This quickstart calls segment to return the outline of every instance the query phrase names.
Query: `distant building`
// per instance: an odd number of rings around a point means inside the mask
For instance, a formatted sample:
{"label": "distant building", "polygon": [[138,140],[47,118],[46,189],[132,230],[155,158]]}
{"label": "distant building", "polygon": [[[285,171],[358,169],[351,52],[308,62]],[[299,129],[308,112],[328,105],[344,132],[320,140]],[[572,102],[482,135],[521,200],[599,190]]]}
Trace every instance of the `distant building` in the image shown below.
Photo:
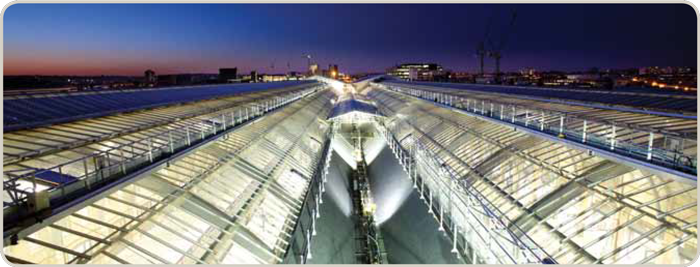
{"label": "distant building", "polygon": [[214,84],[218,82],[218,75],[216,74],[188,74],[191,76],[190,79],[194,84]]}
{"label": "distant building", "polygon": [[299,73],[294,71],[292,71],[287,74],[287,79],[290,80],[301,80],[305,79],[305,75],[304,77],[303,73]]}
{"label": "distant building", "polygon": [[183,85],[206,84],[216,83],[217,74],[169,74],[167,75],[157,75],[157,82],[158,86],[166,86]]}
{"label": "distant building", "polygon": [[600,77],[600,75],[596,73],[578,73],[574,74],[566,74],[567,79],[574,81],[581,81],[594,80],[598,80]]}
{"label": "distant building", "polygon": [[312,64],[310,65],[309,66],[309,71],[310,75],[318,75],[320,74],[319,69],[319,65],[317,64]]}
{"label": "distant building", "polygon": [[257,71],[251,71],[250,78],[250,82],[255,83],[259,82],[260,81],[259,78]]}
{"label": "distant building", "polygon": [[665,67],[661,68],[657,66],[640,68],[639,67],[638,77],[632,77],[631,82],[638,86],[648,87],[652,87],[665,90],[680,90],[693,92],[696,87],[697,89],[697,75],[694,67]]}
{"label": "distant building", "polygon": [[474,82],[474,75],[467,72],[453,72],[449,74],[448,78],[450,82],[463,82],[461,83],[468,82]]}
{"label": "distant building", "polygon": [[689,67],[676,67],[670,66],[662,68],[661,68],[657,66],[652,66],[654,67],[647,67],[639,68],[639,75],[651,75],[674,74],[681,74],[692,73],[693,69]]}
{"label": "distant building", "polygon": [[154,71],[149,69],[144,72],[144,79],[146,83],[155,83],[157,82],[157,78]]}
{"label": "distant building", "polygon": [[544,72],[542,73],[541,74],[540,79],[537,80],[536,85],[539,86],[568,86],[570,81],[569,81],[564,73],[558,72]]}
{"label": "distant building", "polygon": [[495,76],[494,76],[486,74],[481,76],[475,77],[475,83],[482,84],[492,84],[496,83],[496,81]]}
{"label": "distant building", "polygon": [[338,65],[329,64],[328,73],[328,77],[333,78],[337,78],[339,74]]}
{"label": "distant building", "polygon": [[444,70],[440,65],[433,63],[405,63],[407,64],[402,64],[388,70],[387,74],[396,77],[400,79],[416,81],[431,81],[440,80],[445,78],[446,74]]}
{"label": "distant building", "polygon": [[658,67],[659,66],[654,66],[650,67],[644,67],[639,69],[639,75],[658,75],[663,74],[664,70],[663,69]]}
{"label": "distant building", "polygon": [[263,74],[262,77],[262,82],[272,82],[285,81],[289,80],[289,77],[287,75],[283,74]]}
{"label": "distant building", "polygon": [[159,75],[157,78],[157,84],[160,86],[168,86],[177,85],[178,83],[177,75]]}
{"label": "distant building", "polygon": [[534,76],[536,72],[537,71],[533,68],[524,68],[520,70],[519,71],[520,75],[523,76]]}
{"label": "distant building", "polygon": [[237,76],[237,68],[220,68],[219,71],[219,82],[226,83],[237,81],[238,77]]}
{"label": "distant building", "polygon": [[419,69],[417,68],[409,68],[408,71],[408,80],[415,81],[419,80],[420,75],[419,74]]}

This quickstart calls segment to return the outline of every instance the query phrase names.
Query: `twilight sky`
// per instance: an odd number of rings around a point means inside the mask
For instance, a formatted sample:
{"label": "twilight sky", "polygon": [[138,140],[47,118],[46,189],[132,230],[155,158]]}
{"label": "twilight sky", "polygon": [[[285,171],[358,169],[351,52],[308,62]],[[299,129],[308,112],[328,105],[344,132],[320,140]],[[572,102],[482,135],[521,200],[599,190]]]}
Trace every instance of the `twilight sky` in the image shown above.
{"label": "twilight sky", "polygon": [[[697,22],[693,7],[681,4],[519,4],[285,4],[15,4],[8,8],[4,16],[4,74],[107,75],[141,75],[148,67],[159,73],[203,72],[216,73],[220,67],[238,67],[240,72],[254,71],[276,73],[306,69],[306,60],[301,55],[308,53],[325,69],[329,63],[338,64],[341,72],[383,71],[396,63],[431,61],[457,71],[476,71],[478,67],[475,48],[490,23],[490,37],[497,42],[509,28],[511,13],[517,11],[516,20],[503,51],[502,68],[509,71],[531,66],[541,70],[585,70],[592,67],[609,68],[637,67],[651,65],[695,66],[697,54],[696,32]],[[492,69],[492,60],[487,60],[487,71]]]}

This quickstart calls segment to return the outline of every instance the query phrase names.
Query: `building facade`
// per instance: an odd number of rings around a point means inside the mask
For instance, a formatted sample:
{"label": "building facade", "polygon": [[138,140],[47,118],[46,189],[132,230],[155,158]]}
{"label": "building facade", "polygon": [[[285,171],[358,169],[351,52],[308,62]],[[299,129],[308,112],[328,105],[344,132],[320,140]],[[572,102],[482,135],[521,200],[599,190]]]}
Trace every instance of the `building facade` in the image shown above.
{"label": "building facade", "polygon": [[157,80],[155,72],[152,70],[149,69],[144,72],[145,83],[151,83],[151,84],[156,82]]}
{"label": "building facade", "polygon": [[443,68],[439,64],[431,63],[406,63],[404,64],[398,65],[388,70],[387,74],[401,79],[413,81],[434,81],[442,78],[445,76],[445,72]]}
{"label": "building facade", "polygon": [[227,83],[232,82],[238,79],[237,74],[237,68],[220,68],[219,71],[219,81],[223,83]]}
{"label": "building facade", "polygon": [[328,76],[331,78],[337,78],[339,74],[339,72],[338,65],[333,64],[329,64],[328,72]]}
{"label": "building facade", "polygon": [[312,64],[310,65],[309,66],[309,71],[310,75],[319,75],[320,73],[319,69],[319,65],[317,64]]}

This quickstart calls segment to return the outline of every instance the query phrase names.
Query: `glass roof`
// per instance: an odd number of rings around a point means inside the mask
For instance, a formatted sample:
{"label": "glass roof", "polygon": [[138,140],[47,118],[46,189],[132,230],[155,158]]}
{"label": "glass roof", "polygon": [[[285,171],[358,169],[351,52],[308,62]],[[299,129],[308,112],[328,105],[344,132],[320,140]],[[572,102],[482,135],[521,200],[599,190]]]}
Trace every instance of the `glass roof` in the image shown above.
{"label": "glass roof", "polygon": [[[297,229],[316,225],[303,220],[311,183],[323,163],[324,148],[331,128],[327,118],[359,110],[379,115],[366,118],[377,125],[440,226],[453,239],[453,252],[470,258],[472,263],[665,263],[678,264],[691,262],[697,253],[697,183],[680,181],[676,177],[635,167],[553,139],[549,139],[474,115],[486,114],[541,127],[566,128],[566,136],[584,132],[592,136],[642,146],[651,142],[662,150],[673,145],[666,139],[687,140],[674,147],[695,156],[696,143],[688,137],[697,135],[696,120],[557,103],[457,91],[444,94],[396,90],[373,84],[365,97],[336,101],[331,89],[299,95],[287,106],[269,114],[259,111],[283,100],[276,92],[263,91],[199,102],[86,119],[5,134],[4,178],[39,169],[51,169],[35,176],[44,190],[88,176],[88,168],[96,168],[96,162],[71,161],[108,150],[108,165],[124,168],[123,160],[146,155],[154,147],[165,151],[177,140],[189,143],[191,136],[207,136],[249,117],[250,122],[195,149],[165,165],[56,216],[12,246],[6,246],[3,253],[17,260],[35,263],[188,263],[283,263],[289,256],[290,247],[298,246],[297,236],[306,234],[306,247],[311,234]],[[439,103],[475,113],[459,113]],[[641,130],[653,127],[658,136]],[[417,99],[416,94],[436,102]],[[27,181],[19,187],[33,187]],[[609,122],[619,126],[611,131]]]}
{"label": "glass roof", "polygon": [[79,92],[48,94],[38,94],[14,96],[8,96],[3,99],[3,124],[5,131],[37,126],[86,118],[109,115],[111,114],[180,103],[197,101],[230,96],[257,91],[288,87],[298,85],[307,85],[314,84],[314,81],[285,81],[285,82],[226,85],[215,85],[126,90],[110,90],[90,92]]}
{"label": "glass roof", "polygon": [[334,95],[327,90],[302,99],[279,111],[266,116],[198,149],[187,155],[171,162],[169,166],[149,174],[101,198],[85,203],[83,207],[20,240],[18,245],[4,247],[5,254],[18,259],[36,263],[191,263],[279,263],[286,252],[304,196],[320,156],[323,142],[329,127],[323,121],[331,109],[330,98]]}
{"label": "glass roof", "polygon": [[412,85],[424,85],[433,87],[457,89],[471,93],[489,93],[506,94],[510,96],[526,97],[534,97],[544,99],[555,99],[570,100],[581,103],[591,102],[634,107],[644,107],[649,109],[670,110],[681,110],[687,112],[697,112],[697,96],[680,93],[671,94],[667,93],[652,92],[647,89],[629,89],[621,88],[613,91],[558,88],[528,87],[474,84],[443,83],[427,82],[409,82],[397,80],[392,80],[384,83],[390,83]]}
{"label": "glass roof", "polygon": [[[505,126],[455,112],[403,94],[377,88],[369,93],[382,114],[388,117],[386,124],[387,130],[407,151],[416,150],[416,143],[435,159],[438,172],[419,166],[418,171],[423,185],[431,192],[437,192],[436,201],[449,219],[456,224],[456,238],[470,240],[481,261],[489,263],[508,263],[504,257],[493,257],[484,247],[489,244],[475,238],[466,215],[474,211],[468,192],[477,192],[501,214],[511,229],[520,229],[526,233],[520,237],[530,238],[558,263],[574,264],[585,263],[687,263],[692,261],[697,252],[697,191],[695,185],[641,170],[569,147],[561,143],[545,140]],[[459,188],[450,183],[450,178],[459,181]]]}

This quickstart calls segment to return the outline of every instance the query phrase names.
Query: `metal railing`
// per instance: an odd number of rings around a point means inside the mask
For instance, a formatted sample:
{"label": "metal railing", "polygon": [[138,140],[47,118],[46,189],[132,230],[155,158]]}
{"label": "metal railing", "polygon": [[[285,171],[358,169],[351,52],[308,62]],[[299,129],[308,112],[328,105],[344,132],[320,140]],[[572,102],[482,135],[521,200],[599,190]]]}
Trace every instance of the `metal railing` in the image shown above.
{"label": "metal railing", "polygon": [[[682,138],[675,140],[677,149],[672,150],[666,149],[658,146],[654,146],[655,134],[660,135],[658,133],[629,129],[615,125],[594,124],[599,127],[607,127],[604,135],[590,132],[590,128],[595,122],[575,117],[562,113],[533,109],[528,107],[511,104],[506,104],[431,91],[392,85],[372,84],[375,86],[395,92],[415,97],[438,105],[456,109],[481,117],[487,117],[501,122],[526,128],[552,136],[610,152],[688,174],[687,178],[696,181],[697,169],[697,155],[688,155],[683,152],[684,142],[693,142]],[[619,140],[619,134],[623,129],[648,136],[648,144],[639,144],[627,141]],[[664,136],[664,146],[666,146],[666,140],[674,137]],[[582,125],[582,127],[570,127],[570,125]]]}
{"label": "metal railing", "polygon": [[294,227],[290,235],[291,237],[284,255],[282,263],[289,264],[306,264],[313,256],[311,252],[311,243],[312,239],[316,234],[317,221],[320,217],[320,204],[323,203],[322,196],[325,191],[325,185],[327,181],[332,153],[331,141],[335,132],[335,128],[331,122],[330,128],[326,131],[324,144],[322,148],[323,153],[319,159],[317,166],[305,195],[301,210]]}
{"label": "metal railing", "polygon": [[[385,125],[379,122],[379,128],[386,141],[416,189],[429,207],[431,213],[435,213],[440,226],[439,231],[449,230],[453,244],[452,252],[471,259],[475,265],[478,261],[490,264],[521,264],[525,263],[556,264],[554,259],[527,235],[524,231],[514,224],[493,204],[482,194],[472,186],[470,179],[463,179],[450,165],[438,163],[438,155],[428,149],[416,138],[411,134],[410,144],[403,145]],[[441,188],[437,188],[440,181],[446,184]],[[434,192],[439,192],[439,196],[434,196]],[[457,250],[459,243],[463,249]],[[448,201],[440,201],[447,197]],[[460,214],[460,218],[455,217]]]}
{"label": "metal railing", "polygon": [[5,209],[17,207],[27,202],[27,197],[43,190],[37,190],[37,176],[44,174],[58,174],[60,181],[54,186],[48,188],[50,202],[60,201],[68,195],[105,184],[129,173],[175,153],[190,146],[201,142],[228,129],[256,119],[319,90],[322,86],[315,86],[290,92],[260,100],[253,103],[216,112],[203,119],[178,125],[178,128],[168,127],[158,132],[147,135],[147,137],[79,158],[45,169],[32,168],[5,172],[4,191],[11,197],[11,202],[5,202]]}
{"label": "metal railing", "polygon": [[[5,159],[5,165],[50,153],[63,149],[69,149],[82,146],[88,143],[95,142],[103,139],[131,133],[164,125],[178,121],[213,113],[232,108],[235,108],[243,104],[239,101],[235,101],[213,107],[196,108],[186,113],[180,113],[173,117],[162,117],[144,124],[133,125],[131,127],[117,131],[99,132],[91,132],[90,138],[79,139],[63,146],[57,147],[52,147],[49,149],[41,149],[33,150],[19,154],[13,156]],[[313,85],[299,85],[290,87],[271,89],[274,90],[299,91],[314,86]],[[253,102],[266,99],[275,93],[272,91],[259,91],[266,94],[262,96],[256,96],[245,101],[247,102]],[[239,96],[252,92],[242,92],[234,94],[228,97]],[[86,114],[86,118],[92,117],[92,115],[88,116]],[[195,101],[194,104],[202,103]]]}

